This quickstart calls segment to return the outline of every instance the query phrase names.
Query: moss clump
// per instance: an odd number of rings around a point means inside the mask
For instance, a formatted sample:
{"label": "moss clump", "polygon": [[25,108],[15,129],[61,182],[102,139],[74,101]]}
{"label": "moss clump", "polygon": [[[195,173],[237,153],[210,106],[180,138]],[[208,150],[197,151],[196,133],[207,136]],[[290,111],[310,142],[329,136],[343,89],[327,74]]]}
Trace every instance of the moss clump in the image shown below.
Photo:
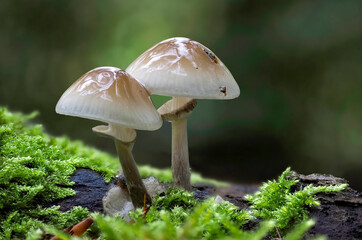
{"label": "moss clump", "polygon": [[[233,239],[239,239],[245,233],[239,229],[248,220],[248,214],[244,211],[239,211],[238,208],[229,202],[217,203],[214,198],[209,199],[203,202],[198,202],[189,198],[188,193],[181,191],[173,190],[162,196],[156,199],[156,204],[152,206],[150,210],[144,218],[141,209],[133,213],[134,220],[134,224],[128,224],[121,219],[107,216],[103,216],[98,214],[94,215],[95,220],[101,232],[101,239],[197,239],[222,239],[226,238]],[[261,236],[265,236],[272,225],[270,224],[261,229],[259,233]],[[177,202],[181,205],[174,204]]]}
{"label": "moss clump", "polygon": [[59,229],[63,229],[80,221],[87,217],[90,213],[87,209],[80,207],[74,207],[71,211],[63,212],[59,211],[59,206],[55,206],[48,208],[44,208],[37,206],[38,207],[25,209],[25,208],[20,209],[10,212],[5,218],[1,220],[1,226],[0,239],[24,239],[24,237],[29,231],[34,229],[40,227],[44,226],[44,223],[50,224]]}
{"label": "moss clump", "polygon": [[[30,127],[25,127],[24,122],[35,115],[25,116],[18,114],[13,114],[9,112],[4,108],[0,108],[0,208],[0,239],[7,239],[22,238],[29,229],[40,226],[44,222],[49,222],[61,227],[74,223],[78,221],[88,214],[88,210],[77,208],[65,213],[61,213],[55,208],[45,208],[37,207],[37,205],[47,203],[57,199],[63,198],[74,194],[73,190],[67,187],[73,184],[70,180],[70,176],[78,165],[85,165],[85,159],[73,157],[71,152],[56,144],[60,139],[50,138],[42,132],[42,128],[38,125]],[[110,172],[105,169],[104,174],[110,174]],[[62,221],[64,224],[57,224]]]}
{"label": "moss clump", "polygon": [[340,191],[346,188],[348,184],[344,184],[333,186],[316,186],[310,185],[291,193],[291,187],[299,181],[297,180],[285,178],[291,173],[290,167],[282,173],[277,182],[276,180],[265,182],[255,194],[244,197],[252,203],[251,207],[254,216],[265,220],[272,219],[276,221],[276,225],[282,233],[293,225],[297,224],[307,219],[308,219],[308,207],[321,205],[315,196],[318,193],[327,193]]}
{"label": "moss clump", "polygon": [[[246,223],[248,219],[250,219],[248,211],[239,211],[238,207],[226,201],[219,203],[215,202],[215,198],[211,198],[204,203],[200,203],[198,200],[194,199],[193,194],[186,191],[175,188],[170,188],[167,192],[159,195],[144,218],[145,222],[152,223],[161,219],[164,214],[174,226],[180,226],[185,223],[189,216],[193,215],[198,208],[203,208],[204,205],[207,206],[207,210],[203,210],[201,214],[207,224],[202,222],[201,217],[199,220],[201,225],[205,225],[206,239],[213,239],[216,233],[225,233],[223,224],[219,224],[226,220],[231,222],[239,227]],[[141,221],[143,216],[138,208],[138,211],[133,212],[131,215],[136,221]]]}

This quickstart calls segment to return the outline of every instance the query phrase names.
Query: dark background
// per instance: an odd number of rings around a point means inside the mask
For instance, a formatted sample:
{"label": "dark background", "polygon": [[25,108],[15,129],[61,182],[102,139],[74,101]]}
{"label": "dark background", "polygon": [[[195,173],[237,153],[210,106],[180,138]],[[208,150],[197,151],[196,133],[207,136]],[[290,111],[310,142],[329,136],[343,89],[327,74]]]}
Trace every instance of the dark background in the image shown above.
{"label": "dark background", "polygon": [[[200,42],[212,49],[231,71],[240,86],[241,94],[239,98],[227,101],[201,100],[189,119],[189,139],[191,167],[206,176],[240,183],[265,181],[278,175],[288,166],[304,174],[315,172],[328,173],[347,178],[354,187],[361,189],[362,161],[362,22],[361,17],[362,1],[345,0],[261,1],[255,0],[233,1],[200,0],[190,1],[156,1],[140,0],[134,1],[52,0],[1,0],[0,5],[0,104],[14,110],[28,113],[37,110],[41,113],[36,122],[42,122],[51,135],[66,135],[74,139],[82,139],[87,143],[115,154],[113,143],[109,140],[97,137],[90,129],[98,123],[82,119],[57,115],[54,110],[57,101],[65,90],[81,75],[97,66],[116,66],[124,69],[140,54],[158,42],[174,36],[185,36]],[[133,153],[138,163],[162,167],[170,167],[170,123],[165,123],[160,130],[153,132],[138,131],[138,139]],[[166,98],[154,97],[154,102],[158,107]]]}

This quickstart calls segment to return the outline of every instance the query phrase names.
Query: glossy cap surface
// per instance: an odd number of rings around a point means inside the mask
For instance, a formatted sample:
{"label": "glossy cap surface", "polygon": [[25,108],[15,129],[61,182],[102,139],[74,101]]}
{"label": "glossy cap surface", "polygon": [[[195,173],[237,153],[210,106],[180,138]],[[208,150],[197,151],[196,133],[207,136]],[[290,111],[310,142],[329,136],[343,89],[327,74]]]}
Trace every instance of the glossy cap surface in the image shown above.
{"label": "glossy cap surface", "polygon": [[161,118],[151,101],[149,92],[136,80],[130,75],[121,69],[113,67],[99,67],[88,72],[81,77],[70,87],[66,91],[61,97],[56,106],[56,112],[61,114],[97,120],[104,122],[121,125],[125,127],[143,130],[155,130],[161,127],[162,123]]}
{"label": "glossy cap surface", "polygon": [[240,93],[239,88],[231,73],[215,54],[210,50],[201,44],[188,38],[177,37],[165,40],[157,44],[138,57],[126,70],[129,73],[145,85],[146,88],[153,94],[180,97],[186,97],[204,99],[232,99],[238,97]]}

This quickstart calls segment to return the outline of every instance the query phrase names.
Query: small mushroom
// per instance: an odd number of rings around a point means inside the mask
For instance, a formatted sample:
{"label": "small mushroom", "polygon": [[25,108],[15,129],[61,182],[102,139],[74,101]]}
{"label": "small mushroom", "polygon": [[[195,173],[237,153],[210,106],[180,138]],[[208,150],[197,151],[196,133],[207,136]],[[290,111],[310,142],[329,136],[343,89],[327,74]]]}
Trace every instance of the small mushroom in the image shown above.
{"label": "small mushroom", "polygon": [[162,123],[162,119],[151,102],[149,92],[136,80],[129,74],[119,68],[111,67],[99,67],[88,72],[78,79],[61,97],[56,106],[56,112],[60,114],[85,118],[101,121],[109,124],[95,127],[91,130],[100,135],[114,140],[128,188],[134,207],[142,207],[145,194],[147,199],[147,203],[151,203],[151,199],[143,183],[132,154],[132,150],[136,137],[136,131],[133,129],[146,130],[155,130],[161,127]]}
{"label": "small mushroom", "polygon": [[173,98],[158,109],[159,112],[164,120],[171,121],[172,125],[172,167],[174,183],[178,186],[191,191],[189,159],[187,136],[187,118],[191,113],[196,104],[196,99],[232,99],[239,96],[240,90],[231,73],[215,54],[209,49],[203,45],[190,39],[181,37],[177,37],[162,41],[145,52],[129,65],[126,71],[143,83],[148,90],[153,94],[172,96]]}

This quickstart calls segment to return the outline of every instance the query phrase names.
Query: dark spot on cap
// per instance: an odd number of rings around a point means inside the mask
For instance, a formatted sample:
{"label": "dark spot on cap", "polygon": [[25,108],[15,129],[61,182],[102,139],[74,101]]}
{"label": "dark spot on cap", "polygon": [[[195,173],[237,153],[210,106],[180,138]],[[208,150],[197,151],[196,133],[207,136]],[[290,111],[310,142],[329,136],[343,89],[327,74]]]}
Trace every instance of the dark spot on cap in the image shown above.
{"label": "dark spot on cap", "polygon": [[222,87],[219,87],[220,92],[224,94],[225,97],[226,95],[226,87],[224,86],[220,86]]}
{"label": "dark spot on cap", "polygon": [[216,55],[209,50],[205,48],[203,48],[203,50],[213,62],[217,64],[218,63],[218,59],[217,59]]}

